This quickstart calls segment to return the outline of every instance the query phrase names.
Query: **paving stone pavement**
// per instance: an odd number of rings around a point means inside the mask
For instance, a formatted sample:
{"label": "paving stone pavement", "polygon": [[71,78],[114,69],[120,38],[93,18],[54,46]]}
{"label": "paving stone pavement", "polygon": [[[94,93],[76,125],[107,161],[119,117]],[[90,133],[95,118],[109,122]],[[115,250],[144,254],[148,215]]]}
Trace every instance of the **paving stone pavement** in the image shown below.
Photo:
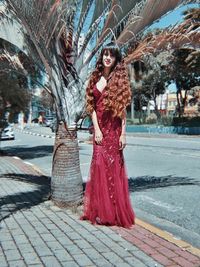
{"label": "paving stone pavement", "polygon": [[13,267],[30,266],[37,267],[41,266],[54,267],[60,266],[69,267],[82,266],[86,267],[99,266],[109,267],[110,266],[125,267],[132,266],[137,267],[186,266],[184,267],[200,266],[200,258],[152,233],[141,226],[137,225],[130,229],[126,229],[118,227],[95,226],[86,221],[81,221],[78,214],[68,209],[62,209],[56,206],[49,200],[50,184],[50,180],[46,177],[42,176],[36,169],[29,165],[25,164],[22,160],[9,156],[0,156],[0,217],[1,221],[0,228],[0,267],[15,266]]}

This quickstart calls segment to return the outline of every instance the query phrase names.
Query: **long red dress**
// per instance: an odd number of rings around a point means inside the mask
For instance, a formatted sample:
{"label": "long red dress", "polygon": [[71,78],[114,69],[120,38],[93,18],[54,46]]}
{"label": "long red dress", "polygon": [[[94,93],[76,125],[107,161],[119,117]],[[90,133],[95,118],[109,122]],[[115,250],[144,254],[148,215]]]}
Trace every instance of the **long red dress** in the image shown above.
{"label": "long red dress", "polygon": [[119,138],[121,134],[121,119],[117,117],[113,118],[110,111],[104,111],[103,102],[104,92],[101,93],[95,86],[93,91],[95,104],[95,110],[97,114],[98,123],[103,135],[102,145],[99,145],[93,142],[93,155],[90,168],[90,176],[86,186],[84,201],[84,214],[80,219],[90,220],[93,224],[114,225],[122,226],[127,228],[134,224],[135,215],[131,205],[128,189],[128,180],[125,168],[123,154],[122,150],[119,150]]}

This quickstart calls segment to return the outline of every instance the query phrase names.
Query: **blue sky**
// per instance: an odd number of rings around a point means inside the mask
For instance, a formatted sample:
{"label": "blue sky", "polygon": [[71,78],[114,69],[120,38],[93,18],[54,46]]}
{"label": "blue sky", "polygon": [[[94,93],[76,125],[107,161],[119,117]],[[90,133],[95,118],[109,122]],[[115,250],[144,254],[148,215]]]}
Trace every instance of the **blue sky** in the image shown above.
{"label": "blue sky", "polygon": [[192,8],[196,8],[200,6],[199,4],[190,4],[178,8],[166,15],[158,22],[154,23],[151,27],[152,28],[164,28],[170,26],[168,25],[173,25],[177,23],[180,23],[183,19],[183,17],[182,12],[188,9]]}

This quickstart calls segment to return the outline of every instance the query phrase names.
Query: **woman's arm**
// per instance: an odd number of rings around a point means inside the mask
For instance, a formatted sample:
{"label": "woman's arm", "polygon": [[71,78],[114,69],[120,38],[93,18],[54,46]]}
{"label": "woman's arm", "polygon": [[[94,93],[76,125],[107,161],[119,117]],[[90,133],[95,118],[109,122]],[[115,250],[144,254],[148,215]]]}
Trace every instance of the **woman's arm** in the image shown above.
{"label": "woman's arm", "polygon": [[125,116],[122,120],[122,128],[121,135],[119,139],[119,144],[120,148],[118,149],[123,150],[125,148],[126,144],[126,118]]}
{"label": "woman's arm", "polygon": [[126,118],[125,116],[122,120],[122,130],[121,135],[126,135]]}
{"label": "woman's arm", "polygon": [[92,116],[91,116],[94,128],[95,140],[97,144],[101,144],[103,137],[103,135],[100,129],[98,122],[96,111],[95,110],[92,112]]}

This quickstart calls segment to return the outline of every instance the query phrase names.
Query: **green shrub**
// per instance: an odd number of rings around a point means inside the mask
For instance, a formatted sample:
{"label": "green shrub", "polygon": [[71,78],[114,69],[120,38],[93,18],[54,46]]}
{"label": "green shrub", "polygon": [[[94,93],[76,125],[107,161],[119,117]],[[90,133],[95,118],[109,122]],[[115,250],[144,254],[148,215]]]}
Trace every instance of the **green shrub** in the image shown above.
{"label": "green shrub", "polygon": [[126,124],[129,125],[130,125],[134,124],[134,120],[130,119],[132,118],[127,118],[126,120]]}
{"label": "green shrub", "polygon": [[174,117],[172,123],[173,126],[177,126],[192,127],[200,127],[200,117]]}

